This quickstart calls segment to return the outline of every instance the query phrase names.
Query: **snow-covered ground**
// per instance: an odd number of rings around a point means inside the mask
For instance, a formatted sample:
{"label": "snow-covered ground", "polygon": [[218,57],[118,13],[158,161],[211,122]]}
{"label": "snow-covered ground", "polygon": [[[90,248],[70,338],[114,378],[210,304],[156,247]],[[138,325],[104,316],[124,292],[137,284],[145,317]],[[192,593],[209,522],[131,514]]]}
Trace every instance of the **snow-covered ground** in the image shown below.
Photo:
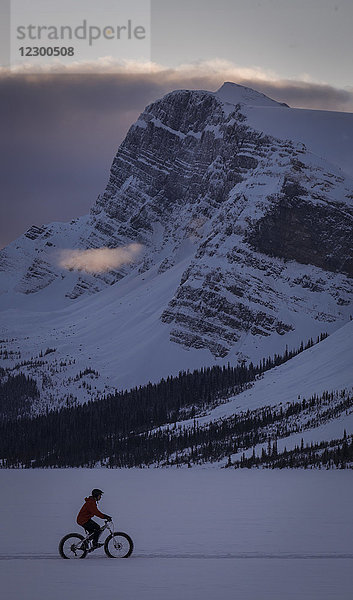
{"label": "snow-covered ground", "polygon": [[[353,388],[353,320],[349,322],[324,340],[299,354],[287,362],[264,373],[264,375],[254,383],[253,387],[236,396],[227,403],[219,406],[210,413],[213,419],[229,416],[240,410],[252,409],[267,405],[274,405],[289,402],[295,402],[300,398],[308,399],[315,394],[320,395],[326,391],[349,389]],[[206,417],[198,420],[202,422],[208,421]]]}
{"label": "snow-covered ground", "polygon": [[[210,599],[273,600],[350,600],[352,596],[353,526],[351,503],[353,484],[352,471],[241,471],[192,468],[163,470],[66,470],[0,471],[2,495],[0,568],[2,594],[8,600],[90,600],[120,598],[128,600],[206,600]],[[115,517],[117,527],[130,533],[135,543],[135,551],[130,559],[108,560],[101,549],[81,561],[63,561],[57,553],[58,541],[66,532],[80,530],[74,521],[85,495],[97,486],[106,491],[100,508]]]}
{"label": "snow-covered ground", "polygon": [[348,175],[353,176],[353,115],[349,113],[303,109],[280,109],[274,106],[247,106],[242,110],[248,119],[248,124],[257,129],[280,139],[290,139],[295,142],[305,144],[308,150],[330,162],[344,171]]}
{"label": "snow-covered ground", "polygon": [[[351,394],[353,389],[353,320],[349,322],[324,340],[294,357],[287,362],[266,372],[248,389],[196,419],[197,424],[202,426],[215,421],[228,418],[237,413],[244,412],[266,406],[285,405],[304,399],[308,400],[315,395],[320,396],[325,392],[333,392],[345,390],[347,394]],[[289,451],[301,443],[301,438],[307,444],[342,438],[345,430],[348,435],[353,434],[353,412],[350,408],[319,426],[300,431],[278,440],[278,448],[281,452],[286,447]],[[182,426],[194,427],[194,418],[178,423]],[[267,448],[267,443],[255,446],[256,455],[260,455],[262,448]],[[240,459],[243,450],[237,455],[232,458]],[[226,465],[227,457],[221,461],[221,465]],[[245,454],[252,454],[252,447]],[[313,417],[317,411],[313,411]]]}

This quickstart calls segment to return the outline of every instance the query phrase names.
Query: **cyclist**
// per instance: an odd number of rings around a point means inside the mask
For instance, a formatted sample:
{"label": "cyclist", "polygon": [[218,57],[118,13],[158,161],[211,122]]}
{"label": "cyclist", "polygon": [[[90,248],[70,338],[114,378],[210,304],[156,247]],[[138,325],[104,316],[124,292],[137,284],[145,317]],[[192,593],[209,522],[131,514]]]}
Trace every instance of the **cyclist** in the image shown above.
{"label": "cyclist", "polygon": [[96,488],[91,491],[91,496],[85,498],[85,504],[81,508],[77,516],[77,523],[85,529],[89,534],[93,533],[93,539],[92,550],[93,550],[104,545],[97,542],[101,533],[99,524],[91,518],[94,516],[110,521],[113,519],[110,516],[103,513],[98,509],[97,504],[101,499],[103,492],[102,490]]}

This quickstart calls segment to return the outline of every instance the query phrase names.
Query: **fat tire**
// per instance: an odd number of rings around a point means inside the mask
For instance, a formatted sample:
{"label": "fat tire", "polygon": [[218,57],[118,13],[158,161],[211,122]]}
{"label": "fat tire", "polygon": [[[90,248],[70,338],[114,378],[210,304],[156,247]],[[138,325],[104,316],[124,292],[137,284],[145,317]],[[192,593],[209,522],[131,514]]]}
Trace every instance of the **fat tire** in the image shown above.
{"label": "fat tire", "polygon": [[[84,536],[80,534],[76,533],[70,533],[68,534],[62,538],[59,544],[59,552],[62,558],[65,559],[71,559],[74,557],[67,556],[64,552],[64,545],[67,540],[71,538],[75,538],[77,540],[84,540]],[[87,554],[87,549],[77,558],[81,559],[85,558]]]}
{"label": "fat tire", "polygon": [[[106,555],[110,558],[127,558],[131,556],[134,547],[133,542],[129,535],[125,533],[121,532],[114,532],[114,533],[108,536],[105,541],[104,548]],[[128,542],[129,546],[127,553],[122,556],[116,556],[110,552],[109,547],[114,537],[118,537],[116,536],[122,537]]]}

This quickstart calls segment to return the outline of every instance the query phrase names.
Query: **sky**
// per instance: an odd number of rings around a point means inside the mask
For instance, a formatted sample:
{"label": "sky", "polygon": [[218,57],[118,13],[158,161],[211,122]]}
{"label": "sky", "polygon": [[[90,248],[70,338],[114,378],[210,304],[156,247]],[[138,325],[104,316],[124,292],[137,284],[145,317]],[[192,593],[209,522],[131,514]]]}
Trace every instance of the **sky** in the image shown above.
{"label": "sky", "polygon": [[[9,40],[8,0],[1,0],[0,9],[1,22],[0,115],[2,164],[3,168],[0,208],[0,247],[4,246],[31,226],[58,220],[65,221],[88,212],[98,194],[103,192],[113,158],[128,129],[146,105],[173,89],[183,88],[216,90],[226,80],[249,86],[293,107],[353,112],[353,44],[351,30],[353,19],[353,2],[349,0],[240,0],[177,0],[152,0],[148,33],[150,42],[148,55],[124,61],[114,53],[70,64],[59,71],[50,66],[37,71],[26,66],[10,67],[5,45]],[[102,24],[106,13],[111,20],[118,2],[101,0],[98,22]],[[61,7],[61,17],[66,5],[52,0],[44,6],[50,6],[52,20],[57,6]],[[34,1],[19,0],[33,11]],[[75,17],[80,18],[79,3],[75,3]],[[97,2],[90,7],[97,12]],[[87,12],[90,19],[95,13]]]}
{"label": "sky", "polygon": [[266,73],[273,73],[282,79],[312,79],[340,87],[353,84],[352,43],[353,4],[351,0],[187,0],[171,1],[152,2],[152,60],[175,67],[191,60],[212,60],[216,57],[228,60],[242,67],[257,67]]}

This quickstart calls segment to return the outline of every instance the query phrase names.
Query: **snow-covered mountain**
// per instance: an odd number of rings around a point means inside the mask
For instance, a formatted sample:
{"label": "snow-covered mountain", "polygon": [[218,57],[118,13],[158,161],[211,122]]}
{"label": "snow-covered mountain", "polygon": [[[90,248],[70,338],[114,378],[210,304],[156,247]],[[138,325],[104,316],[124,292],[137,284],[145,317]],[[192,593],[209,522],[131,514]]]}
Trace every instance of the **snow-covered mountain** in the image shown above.
{"label": "snow-covered mountain", "polygon": [[[353,181],[339,142],[350,145],[353,138],[353,115],[346,116],[318,111],[297,111],[278,103],[258,92],[227,82],[217,92],[178,90],[149,105],[130,129],[114,158],[107,187],[88,215],[66,223],[35,226],[0,252],[1,366],[35,375],[41,387],[41,402],[54,403],[70,394],[80,401],[114,388],[132,387],[185,369],[245,359],[257,360],[268,353],[280,352],[324,331],[332,332],[349,320],[353,294]],[[324,134],[326,122],[328,132],[336,129],[328,144]],[[107,253],[108,259],[99,262],[95,251]],[[305,123],[303,137],[298,138],[299,123]],[[133,248],[136,252],[124,257]]]}

